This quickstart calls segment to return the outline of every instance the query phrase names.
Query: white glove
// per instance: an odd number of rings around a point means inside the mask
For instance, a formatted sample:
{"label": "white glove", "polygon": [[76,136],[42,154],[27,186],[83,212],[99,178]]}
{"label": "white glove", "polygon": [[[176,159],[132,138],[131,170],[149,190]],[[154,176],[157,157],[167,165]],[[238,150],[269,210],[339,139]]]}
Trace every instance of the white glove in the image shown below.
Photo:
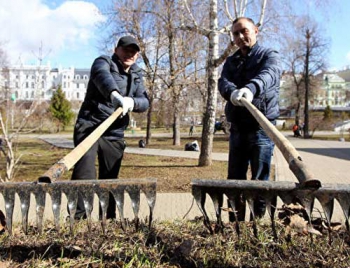
{"label": "white glove", "polygon": [[134,100],[130,97],[124,97],[123,106],[123,115],[124,117],[127,113],[132,111],[134,107]]}
{"label": "white glove", "polygon": [[240,101],[242,97],[244,97],[248,100],[246,101],[252,102],[253,98],[253,93],[247,88],[246,87],[239,89],[235,90],[231,93],[230,100],[231,101],[233,105],[238,106],[243,106],[243,105]]}
{"label": "white glove", "polygon": [[111,100],[112,104],[115,109],[119,107],[123,107],[124,99],[117,91],[112,91],[111,94]]}

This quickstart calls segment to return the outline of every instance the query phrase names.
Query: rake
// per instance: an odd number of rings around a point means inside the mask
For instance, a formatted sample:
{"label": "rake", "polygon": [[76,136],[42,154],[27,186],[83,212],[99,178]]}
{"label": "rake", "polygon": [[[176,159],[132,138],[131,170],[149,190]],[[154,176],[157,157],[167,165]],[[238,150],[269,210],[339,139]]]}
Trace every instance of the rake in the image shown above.
{"label": "rake", "polygon": [[95,193],[98,196],[101,209],[102,226],[103,232],[105,232],[106,220],[106,213],[110,196],[114,197],[121,221],[122,229],[126,229],[126,222],[124,216],[124,194],[128,193],[130,197],[135,218],[135,225],[138,229],[139,218],[138,217],[140,202],[140,193],[143,192],[146,197],[150,212],[149,219],[149,227],[151,227],[156,196],[156,179],[110,180],[87,180],[65,181],[58,181],[65,171],[70,170],[108,128],[122,113],[122,108],[119,108],[101,124],[83,141],[68,154],[49,168],[49,170],[39,177],[37,182],[31,183],[8,183],[0,184],[0,192],[3,196],[5,202],[6,224],[10,234],[12,234],[13,216],[15,201],[15,195],[19,195],[22,217],[22,228],[25,234],[28,232],[28,215],[31,194],[35,195],[36,205],[37,228],[41,234],[47,193],[51,196],[55,226],[58,232],[60,229],[60,211],[62,198],[62,194],[66,195],[68,202],[69,219],[71,232],[73,232],[74,217],[76,212],[78,195],[82,194],[86,212],[89,231],[91,231],[91,212],[93,208],[93,201]]}
{"label": "rake", "polygon": [[254,206],[254,200],[261,197],[265,200],[272,224],[275,237],[275,226],[274,215],[278,196],[287,204],[291,204],[295,199],[299,200],[306,210],[309,222],[311,225],[311,211],[315,199],[318,199],[324,209],[328,224],[330,224],[331,218],[333,211],[334,200],[338,200],[345,214],[347,227],[349,228],[348,217],[349,217],[350,193],[350,188],[348,185],[328,184],[322,186],[320,181],[314,178],[313,174],[308,170],[300,155],[293,146],[257,108],[244,98],[239,101],[247,108],[267,134],[280,150],[288,163],[290,169],[300,183],[268,181],[217,180],[192,180],[192,193],[204,218],[204,225],[209,229],[210,233],[214,233],[205,209],[206,193],[210,196],[213,202],[217,219],[217,225],[221,230],[223,227],[221,216],[221,209],[223,202],[224,194],[227,198],[235,216],[237,233],[239,234],[239,229],[238,218],[236,214],[235,202],[235,198],[243,196],[248,203],[254,222],[254,234],[257,235],[257,231],[253,206]]}
{"label": "rake", "polygon": [[350,185],[344,184],[325,184],[319,189],[301,187],[298,183],[282,181],[260,181],[238,180],[219,180],[195,179],[191,181],[192,189],[192,193],[201,212],[203,214],[204,224],[213,235],[214,231],[211,225],[209,217],[205,209],[206,196],[209,195],[213,202],[215,210],[216,220],[216,224],[221,231],[224,227],[221,217],[221,210],[224,198],[226,196],[232,208],[232,213],[235,213],[236,225],[236,229],[238,236],[240,233],[239,224],[234,201],[237,196],[243,195],[247,201],[250,212],[253,218],[253,227],[255,236],[257,236],[257,231],[256,218],[254,214],[254,200],[259,197],[263,199],[266,203],[266,208],[270,217],[272,230],[275,238],[277,238],[275,226],[275,214],[278,196],[286,205],[291,204],[297,201],[304,207],[307,215],[309,224],[311,224],[311,214],[315,200],[318,200],[323,209],[328,227],[330,226],[336,199],[341,207],[345,217],[347,230],[349,230],[350,192]]}
{"label": "rake", "polygon": [[38,232],[42,233],[43,227],[44,211],[46,203],[46,194],[49,194],[51,198],[55,227],[58,233],[60,230],[60,215],[63,193],[67,198],[67,203],[70,216],[69,219],[71,233],[73,233],[73,228],[75,220],[74,218],[76,211],[78,197],[79,193],[83,196],[84,204],[87,216],[88,230],[91,231],[91,214],[93,207],[95,193],[98,198],[102,213],[101,222],[103,233],[105,233],[107,206],[109,202],[110,194],[114,197],[121,222],[122,229],[126,231],[126,220],[124,217],[124,198],[126,193],[130,196],[136,228],[137,230],[139,222],[140,197],[142,191],[145,195],[149,209],[149,229],[151,226],[156,198],[156,179],[124,179],[122,180],[92,180],[70,181],[57,181],[53,183],[6,183],[0,184],[0,193],[4,196],[5,203],[6,225],[9,232],[12,236],[13,215],[15,204],[15,194],[19,196],[22,219],[22,230],[26,235],[28,232],[28,215],[30,204],[30,197],[32,193],[35,197],[36,205],[36,221]]}

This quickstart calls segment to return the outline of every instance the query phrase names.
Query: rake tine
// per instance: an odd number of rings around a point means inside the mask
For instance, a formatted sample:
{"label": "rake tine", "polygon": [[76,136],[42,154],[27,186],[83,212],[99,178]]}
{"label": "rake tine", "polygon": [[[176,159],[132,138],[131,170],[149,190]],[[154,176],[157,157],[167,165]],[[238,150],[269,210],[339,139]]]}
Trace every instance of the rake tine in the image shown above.
{"label": "rake tine", "polygon": [[297,198],[300,200],[301,204],[304,208],[308,218],[308,221],[311,227],[311,212],[313,208],[314,204],[314,197],[312,197],[311,193],[312,192],[304,190],[306,191],[299,192],[297,195]]}
{"label": "rake tine", "polygon": [[124,194],[125,186],[120,186],[115,189],[112,189],[111,191],[114,197],[116,204],[117,210],[118,208],[119,215],[121,222],[121,226],[123,231],[126,231],[126,224],[124,216]]}
{"label": "rake tine", "polygon": [[38,185],[35,189],[34,193],[36,202],[37,223],[37,226],[39,234],[42,234],[43,220],[44,211],[45,207],[46,197],[46,192],[42,189],[41,185],[38,184]]}
{"label": "rake tine", "polygon": [[271,223],[271,227],[273,232],[273,236],[276,241],[278,239],[277,234],[275,222],[275,214],[277,203],[277,196],[271,196],[270,194],[269,198],[266,199],[266,207],[270,217]]}
{"label": "rake tine", "polygon": [[212,200],[214,207],[217,220],[216,224],[220,231],[222,231],[223,227],[222,221],[221,218],[221,208],[223,204],[223,198],[222,194],[217,193],[210,191],[207,192]]}
{"label": "rake tine", "polygon": [[[60,212],[61,206],[62,194],[61,190],[56,187],[55,188],[56,184],[55,186],[51,187],[51,194],[50,192],[52,203],[52,207],[54,218],[55,227],[57,232],[60,232]],[[53,185],[52,183],[50,186]]]}
{"label": "rake tine", "polygon": [[151,229],[151,226],[153,218],[153,213],[155,205],[156,199],[156,184],[152,185],[142,187],[142,189],[145,194],[149,208],[150,213],[149,222],[149,229]]}
{"label": "rake tine", "polygon": [[327,223],[327,227],[329,227],[330,229],[331,223],[331,219],[333,214],[334,206],[334,196],[333,196],[319,195],[321,196],[317,196],[317,198],[321,204],[322,207],[325,214]]}
{"label": "rake tine", "polygon": [[23,231],[27,236],[28,232],[28,216],[30,201],[30,191],[20,190],[18,193],[20,200],[21,205],[22,223],[22,229]]}
{"label": "rake tine", "polygon": [[83,186],[80,192],[83,198],[84,206],[87,218],[88,229],[90,233],[91,231],[91,215],[93,207],[94,195],[94,193],[93,188],[88,186]]}
{"label": "rake tine", "polygon": [[194,197],[198,206],[199,210],[202,212],[203,216],[203,221],[205,226],[209,231],[212,235],[214,233],[211,227],[209,218],[206,211],[204,206],[206,198],[206,192],[202,189],[199,187],[192,186],[192,194]]}
{"label": "rake tine", "polygon": [[67,197],[68,207],[69,212],[70,230],[71,234],[73,234],[73,228],[75,220],[75,213],[76,215],[78,196],[76,187],[72,185],[73,186],[65,188],[65,193]]}
{"label": "rake tine", "polygon": [[109,203],[109,191],[105,189],[98,187],[97,186],[96,192],[99,198],[101,210],[100,217],[101,215],[101,225],[103,234],[105,234],[106,228],[106,218],[107,210]]}
{"label": "rake tine", "polygon": [[349,221],[350,203],[350,194],[348,193],[339,193],[337,199],[343,211],[345,218],[345,223],[348,233],[350,230]]}
{"label": "rake tine", "polygon": [[253,222],[253,232],[255,237],[257,238],[258,236],[258,232],[256,220],[254,209],[254,198],[249,194],[245,193],[246,199],[250,210],[251,216],[251,218]]}
{"label": "rake tine", "polygon": [[228,213],[234,213],[234,219],[236,224],[235,225],[236,232],[238,237],[240,237],[240,229],[239,225],[238,216],[236,210],[236,206],[235,202],[236,196],[235,194],[232,194],[227,191],[225,193],[227,197],[232,210],[233,211]]}
{"label": "rake tine", "polygon": [[15,190],[11,188],[5,188],[3,194],[3,195],[5,202],[6,218],[6,222],[8,230],[10,235],[12,235],[12,221],[14,208],[15,198]]}
{"label": "rake tine", "polygon": [[139,226],[139,219],[138,217],[140,205],[140,189],[138,186],[134,185],[131,185],[126,187],[126,191],[127,191],[130,197],[135,218],[135,229],[138,230]]}

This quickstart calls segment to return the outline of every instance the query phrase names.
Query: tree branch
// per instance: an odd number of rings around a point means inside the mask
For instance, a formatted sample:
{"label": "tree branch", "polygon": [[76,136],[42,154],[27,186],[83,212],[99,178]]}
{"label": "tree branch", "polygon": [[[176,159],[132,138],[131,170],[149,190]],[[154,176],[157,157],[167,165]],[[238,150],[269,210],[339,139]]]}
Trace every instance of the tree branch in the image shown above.
{"label": "tree branch", "polygon": [[228,18],[232,21],[234,21],[234,19],[231,15],[229,11],[227,0],[224,0],[225,6],[225,12]]}

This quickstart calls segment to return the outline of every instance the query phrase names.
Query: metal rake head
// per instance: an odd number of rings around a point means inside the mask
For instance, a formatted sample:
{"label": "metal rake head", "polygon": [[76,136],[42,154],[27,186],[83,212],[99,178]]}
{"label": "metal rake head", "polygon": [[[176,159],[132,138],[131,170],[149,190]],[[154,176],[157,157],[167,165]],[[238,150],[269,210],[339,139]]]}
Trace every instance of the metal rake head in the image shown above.
{"label": "metal rake head", "polygon": [[[349,230],[350,190],[350,185],[344,184],[322,184],[322,187],[318,189],[309,189],[301,187],[298,183],[279,181],[260,181],[238,180],[217,180],[195,179],[191,181],[192,187],[192,193],[200,210],[204,217],[204,223],[211,233],[215,233],[211,226],[209,218],[205,208],[206,194],[210,196],[214,205],[217,221],[217,225],[221,230],[223,227],[221,216],[221,210],[223,203],[224,196],[226,196],[234,214],[236,213],[235,202],[236,198],[243,195],[248,204],[254,223],[254,232],[257,236],[254,211],[254,200],[261,198],[265,201],[267,210],[270,216],[274,236],[277,237],[275,226],[275,215],[277,200],[278,196],[285,204],[291,204],[297,199],[305,209],[310,225],[311,223],[311,213],[316,199],[319,201],[323,209],[328,226],[330,226],[334,208],[334,201],[337,200],[343,210],[348,230]],[[236,223],[236,229],[239,235],[239,226],[236,214],[235,216]]]}
{"label": "metal rake head", "polygon": [[62,199],[62,194],[66,194],[70,220],[70,230],[73,231],[74,219],[77,205],[78,195],[82,195],[87,216],[89,230],[91,230],[91,214],[93,207],[94,194],[97,194],[102,212],[102,228],[104,233],[106,224],[106,214],[109,202],[110,194],[113,194],[120,217],[122,228],[125,229],[124,207],[124,194],[128,193],[130,197],[135,218],[136,228],[139,220],[138,216],[140,207],[140,195],[141,191],[145,194],[150,211],[149,218],[149,228],[151,225],[156,198],[156,179],[141,179],[115,180],[88,180],[66,181],[59,181],[52,183],[31,183],[27,182],[19,183],[6,183],[0,184],[0,192],[3,196],[5,201],[6,221],[8,231],[12,235],[13,215],[15,204],[15,194],[19,195],[22,218],[22,229],[27,235],[28,227],[28,216],[31,194],[35,195],[36,205],[36,217],[38,232],[41,234],[44,215],[44,211],[46,202],[46,193],[50,194],[55,225],[57,231],[60,231],[60,215]]}

